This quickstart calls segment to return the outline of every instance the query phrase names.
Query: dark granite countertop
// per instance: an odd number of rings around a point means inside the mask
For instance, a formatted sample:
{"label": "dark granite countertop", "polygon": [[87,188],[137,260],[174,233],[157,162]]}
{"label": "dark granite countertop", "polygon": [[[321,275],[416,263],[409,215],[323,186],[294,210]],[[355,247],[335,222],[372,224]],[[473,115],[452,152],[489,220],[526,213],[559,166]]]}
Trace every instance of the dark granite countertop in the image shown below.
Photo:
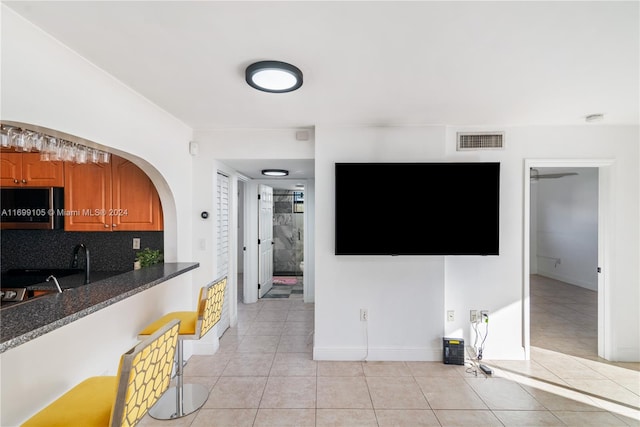
{"label": "dark granite countertop", "polygon": [[[117,272],[91,272],[91,283],[81,286],[84,276],[79,274],[58,279],[64,291],[39,297],[17,304],[4,307],[0,310],[0,353],[4,352],[124,299],[155,286],[181,274],[199,267],[199,263],[164,263],[142,269],[118,274]],[[44,284],[32,285],[31,289],[38,290],[55,289],[55,285],[51,282]]]}

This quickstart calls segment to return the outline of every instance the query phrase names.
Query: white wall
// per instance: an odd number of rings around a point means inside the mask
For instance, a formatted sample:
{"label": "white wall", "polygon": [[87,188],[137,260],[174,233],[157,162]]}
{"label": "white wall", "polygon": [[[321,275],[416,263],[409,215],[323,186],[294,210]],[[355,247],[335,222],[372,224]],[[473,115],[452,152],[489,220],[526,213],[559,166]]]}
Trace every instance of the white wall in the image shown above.
{"label": "white wall", "polygon": [[[570,127],[506,127],[508,162],[518,168],[516,173],[507,173],[502,181],[515,182],[519,187],[507,207],[501,202],[503,214],[514,209],[507,215],[519,226],[502,232],[509,242],[515,243],[518,251],[522,250],[522,241],[525,231],[521,226],[522,216],[523,190],[530,185],[524,174],[523,160],[548,159],[611,159],[613,164],[606,169],[610,177],[606,194],[610,208],[610,229],[606,231],[610,237],[607,249],[608,262],[605,267],[606,287],[609,297],[605,310],[611,322],[606,326],[610,360],[627,361],[640,360],[640,318],[637,311],[640,301],[640,280],[636,266],[640,257],[638,240],[627,238],[638,233],[640,198],[638,155],[639,130],[637,126],[584,126]],[[520,253],[514,262],[520,276],[523,271]],[[511,287],[510,278],[499,280],[500,286]],[[490,296],[499,295],[496,290]],[[494,329],[490,332],[496,338]],[[465,284],[459,283],[463,290]],[[490,336],[488,342],[493,342]],[[512,321],[517,321],[515,316]]]}
{"label": "white wall", "polygon": [[[2,5],[0,119],[40,126],[80,137],[132,159],[141,166],[154,181],[162,200],[164,215],[165,257],[167,261],[192,261],[192,213],[191,158],[188,153],[188,144],[192,133],[190,128],[100,70]],[[190,309],[195,306],[197,284],[192,283],[192,273],[188,273],[56,331],[2,354],[1,426],[16,425],[72,386],[88,376],[107,373],[115,374],[114,366],[123,352],[129,349],[136,340],[137,332],[142,326],[169,311]]]}
{"label": "white wall", "polygon": [[539,168],[540,174],[570,171],[579,174],[556,179],[541,179],[531,184],[536,187],[537,199],[535,205],[532,200],[532,208],[538,210],[535,216],[536,224],[531,220],[531,230],[537,235],[535,251],[532,256],[537,255],[537,273],[541,275],[596,291],[598,287],[597,273],[598,261],[598,168]]}
{"label": "white wall", "polygon": [[[469,309],[490,310],[490,330],[483,357],[490,359],[523,359],[526,354],[523,347],[524,195],[524,160],[538,158],[613,159],[611,184],[612,218],[609,277],[611,324],[609,330],[612,360],[640,360],[640,319],[636,308],[640,299],[637,263],[639,256],[638,241],[624,236],[637,235],[639,210],[638,159],[638,127],[583,126],[575,127],[502,127],[506,132],[507,147],[504,151],[455,152],[455,132],[481,129],[433,127],[381,128],[335,128],[316,126],[316,324],[314,353],[317,359],[361,359],[365,343],[365,333],[359,320],[359,309],[366,305],[370,311],[369,332],[369,358],[440,360],[440,341],[443,336],[459,335],[470,343],[472,337],[468,321]],[[501,161],[500,257],[338,257],[333,254],[333,164],[338,161],[497,161]],[[455,310],[455,322],[445,322],[446,310]],[[373,323],[381,311],[384,317],[384,324]]]}
{"label": "white wall", "polygon": [[[336,128],[317,126],[315,136],[316,179],[314,183],[316,222],[314,239],[306,239],[315,242],[314,290],[316,306],[315,357],[319,359],[359,360],[367,354],[367,334],[369,341],[368,359],[403,360],[441,360],[441,336],[461,336],[471,343],[473,336],[467,320],[469,309],[489,310],[491,314],[491,331],[485,347],[485,358],[520,359],[525,357],[523,334],[524,211],[523,188],[530,183],[523,180],[524,160],[542,158],[613,159],[612,174],[613,247],[609,251],[612,257],[610,282],[611,304],[621,304],[626,310],[611,310],[612,321],[609,329],[612,358],[619,360],[638,360],[638,315],[632,307],[639,301],[637,268],[629,260],[638,258],[638,242],[620,237],[637,231],[638,205],[638,127],[503,127],[507,132],[507,149],[503,151],[455,152],[455,131],[488,129],[430,127],[382,128]],[[498,161],[502,163],[501,192],[501,255],[497,257],[337,257],[333,255],[333,163],[337,161],[376,161]],[[308,148],[293,140],[293,130],[221,130],[197,133],[195,137],[201,145],[201,154],[195,163],[196,175],[212,170],[213,159],[250,158],[309,158]],[[371,314],[367,332],[359,320],[359,308],[367,308]],[[445,322],[446,310],[455,310],[455,322]],[[311,274],[305,262],[305,278]],[[622,334],[621,328],[631,332]]]}
{"label": "white wall", "polygon": [[[316,163],[315,167],[316,213],[315,244],[316,256],[315,323],[314,358],[324,360],[406,360],[438,360],[442,354],[441,347],[444,330],[445,291],[445,257],[420,257],[416,256],[398,257],[334,256],[334,163],[353,161],[418,161],[439,160],[444,158],[445,129],[441,127],[408,128],[333,128],[318,126],[316,130]],[[367,209],[385,209],[401,207],[405,202],[391,199],[372,201],[372,206],[364,206],[362,214],[366,215]],[[396,224],[380,224],[381,227],[398,227],[398,232],[411,233],[410,225]],[[358,319],[361,307],[369,310],[369,322],[363,323]]]}
{"label": "white wall", "polygon": [[1,120],[15,121],[44,127],[79,137],[109,148],[138,163],[155,183],[162,200],[165,220],[165,257],[168,261],[191,260],[191,242],[178,236],[191,236],[190,207],[192,203],[191,177],[187,172],[191,167],[191,158],[188,152],[188,145],[192,132],[190,128],[76,54],[3,5],[2,10],[2,33]]}
{"label": "white wall", "polygon": [[[214,170],[224,167],[217,159],[248,158],[316,158],[314,237],[315,247],[305,251],[305,275],[315,282],[316,309],[314,350],[315,358],[353,360],[365,357],[368,337],[369,359],[404,360],[440,360],[442,336],[459,334],[469,341],[468,309],[488,309],[491,314],[491,328],[484,354],[487,359],[523,359],[523,277],[524,195],[523,168],[525,159],[545,158],[612,159],[610,193],[612,221],[608,271],[610,356],[615,361],[640,361],[640,295],[639,242],[628,236],[640,236],[639,127],[609,126],[550,127],[506,127],[507,147],[506,151],[455,153],[455,131],[480,129],[433,127],[378,128],[335,128],[317,125],[314,143],[296,141],[293,130],[229,130],[198,133],[194,139],[201,143],[199,156],[193,158],[187,153],[192,130],[180,122],[2,6],[2,119],[35,124],[79,136],[146,161],[141,163],[160,191],[165,211],[165,250],[168,261],[201,261],[202,268],[170,282],[170,286],[159,288],[160,294],[149,300],[139,300],[144,317],[191,305],[198,287],[216,273],[212,222],[200,222],[199,211],[213,212]],[[338,161],[502,161],[500,257],[337,257],[333,255],[333,162]],[[68,382],[109,368],[102,359],[86,356],[98,364],[76,372],[50,365],[48,370],[25,375],[23,380],[44,386],[49,394],[60,394]],[[120,349],[129,345],[137,324],[117,322],[119,334],[109,344]],[[5,400],[11,384],[2,383],[3,422],[8,407]],[[370,319],[365,326],[359,320],[359,308],[369,308]],[[108,315],[125,319],[130,309],[110,311]],[[209,240],[202,251],[194,248],[200,235]],[[455,322],[445,322],[445,310],[456,310]],[[33,351],[46,355],[52,348],[47,344]],[[174,299],[176,288],[179,294],[193,293],[193,298]],[[78,331],[78,336],[93,334],[91,325]],[[315,266],[310,267],[308,255],[315,251]],[[11,400],[24,399],[24,395],[12,393]]]}

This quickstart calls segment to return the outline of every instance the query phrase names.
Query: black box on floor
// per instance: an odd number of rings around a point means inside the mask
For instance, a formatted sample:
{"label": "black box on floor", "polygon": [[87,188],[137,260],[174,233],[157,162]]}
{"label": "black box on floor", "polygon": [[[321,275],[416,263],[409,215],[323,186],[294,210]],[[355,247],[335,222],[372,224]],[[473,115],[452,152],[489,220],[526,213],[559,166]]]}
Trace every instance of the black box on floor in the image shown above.
{"label": "black box on floor", "polygon": [[460,365],[464,365],[464,340],[455,338],[443,338],[443,363],[446,364]]}

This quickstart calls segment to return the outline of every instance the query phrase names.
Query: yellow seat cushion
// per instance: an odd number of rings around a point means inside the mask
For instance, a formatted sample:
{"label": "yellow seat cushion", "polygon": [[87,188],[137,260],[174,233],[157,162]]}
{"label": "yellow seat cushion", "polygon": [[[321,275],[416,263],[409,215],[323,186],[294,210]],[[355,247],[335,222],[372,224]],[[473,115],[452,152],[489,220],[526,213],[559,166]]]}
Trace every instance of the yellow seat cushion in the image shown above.
{"label": "yellow seat cushion", "polygon": [[183,311],[179,312],[171,312],[158,319],[144,328],[138,335],[150,335],[163,326],[169,321],[175,319],[180,320],[179,333],[181,335],[194,335],[196,331],[197,316],[197,312],[193,311]]}
{"label": "yellow seat cushion", "polygon": [[117,376],[100,376],[87,379],[80,383],[25,422],[22,427],[76,427],[108,426],[117,393]]}

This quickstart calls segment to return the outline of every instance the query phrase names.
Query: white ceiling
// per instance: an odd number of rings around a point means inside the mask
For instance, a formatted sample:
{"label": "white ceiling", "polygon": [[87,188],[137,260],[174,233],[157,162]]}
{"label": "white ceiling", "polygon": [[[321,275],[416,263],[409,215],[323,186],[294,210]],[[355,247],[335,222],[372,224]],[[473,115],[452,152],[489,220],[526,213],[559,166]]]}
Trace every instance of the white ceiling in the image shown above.
{"label": "white ceiling", "polygon": [[[306,179],[310,178],[314,178],[315,166],[313,159],[218,159],[229,167],[239,172],[248,178],[267,180],[271,182],[264,182],[269,185],[273,185],[279,188],[284,188],[294,190],[299,190],[296,184],[304,184]],[[267,178],[260,173],[264,169],[285,169],[289,171],[288,177]]]}
{"label": "white ceiling", "polygon": [[[244,1],[128,1],[10,2],[3,2],[90,61],[111,74],[196,130],[219,128],[297,128],[318,125],[448,125],[479,126],[584,124],[585,115],[604,112],[604,124],[639,124],[640,39],[638,2],[543,2],[327,1],[248,2]],[[244,68],[257,60],[281,60],[298,66],[305,74],[302,88],[290,94],[270,94],[254,90],[244,82]]]}

